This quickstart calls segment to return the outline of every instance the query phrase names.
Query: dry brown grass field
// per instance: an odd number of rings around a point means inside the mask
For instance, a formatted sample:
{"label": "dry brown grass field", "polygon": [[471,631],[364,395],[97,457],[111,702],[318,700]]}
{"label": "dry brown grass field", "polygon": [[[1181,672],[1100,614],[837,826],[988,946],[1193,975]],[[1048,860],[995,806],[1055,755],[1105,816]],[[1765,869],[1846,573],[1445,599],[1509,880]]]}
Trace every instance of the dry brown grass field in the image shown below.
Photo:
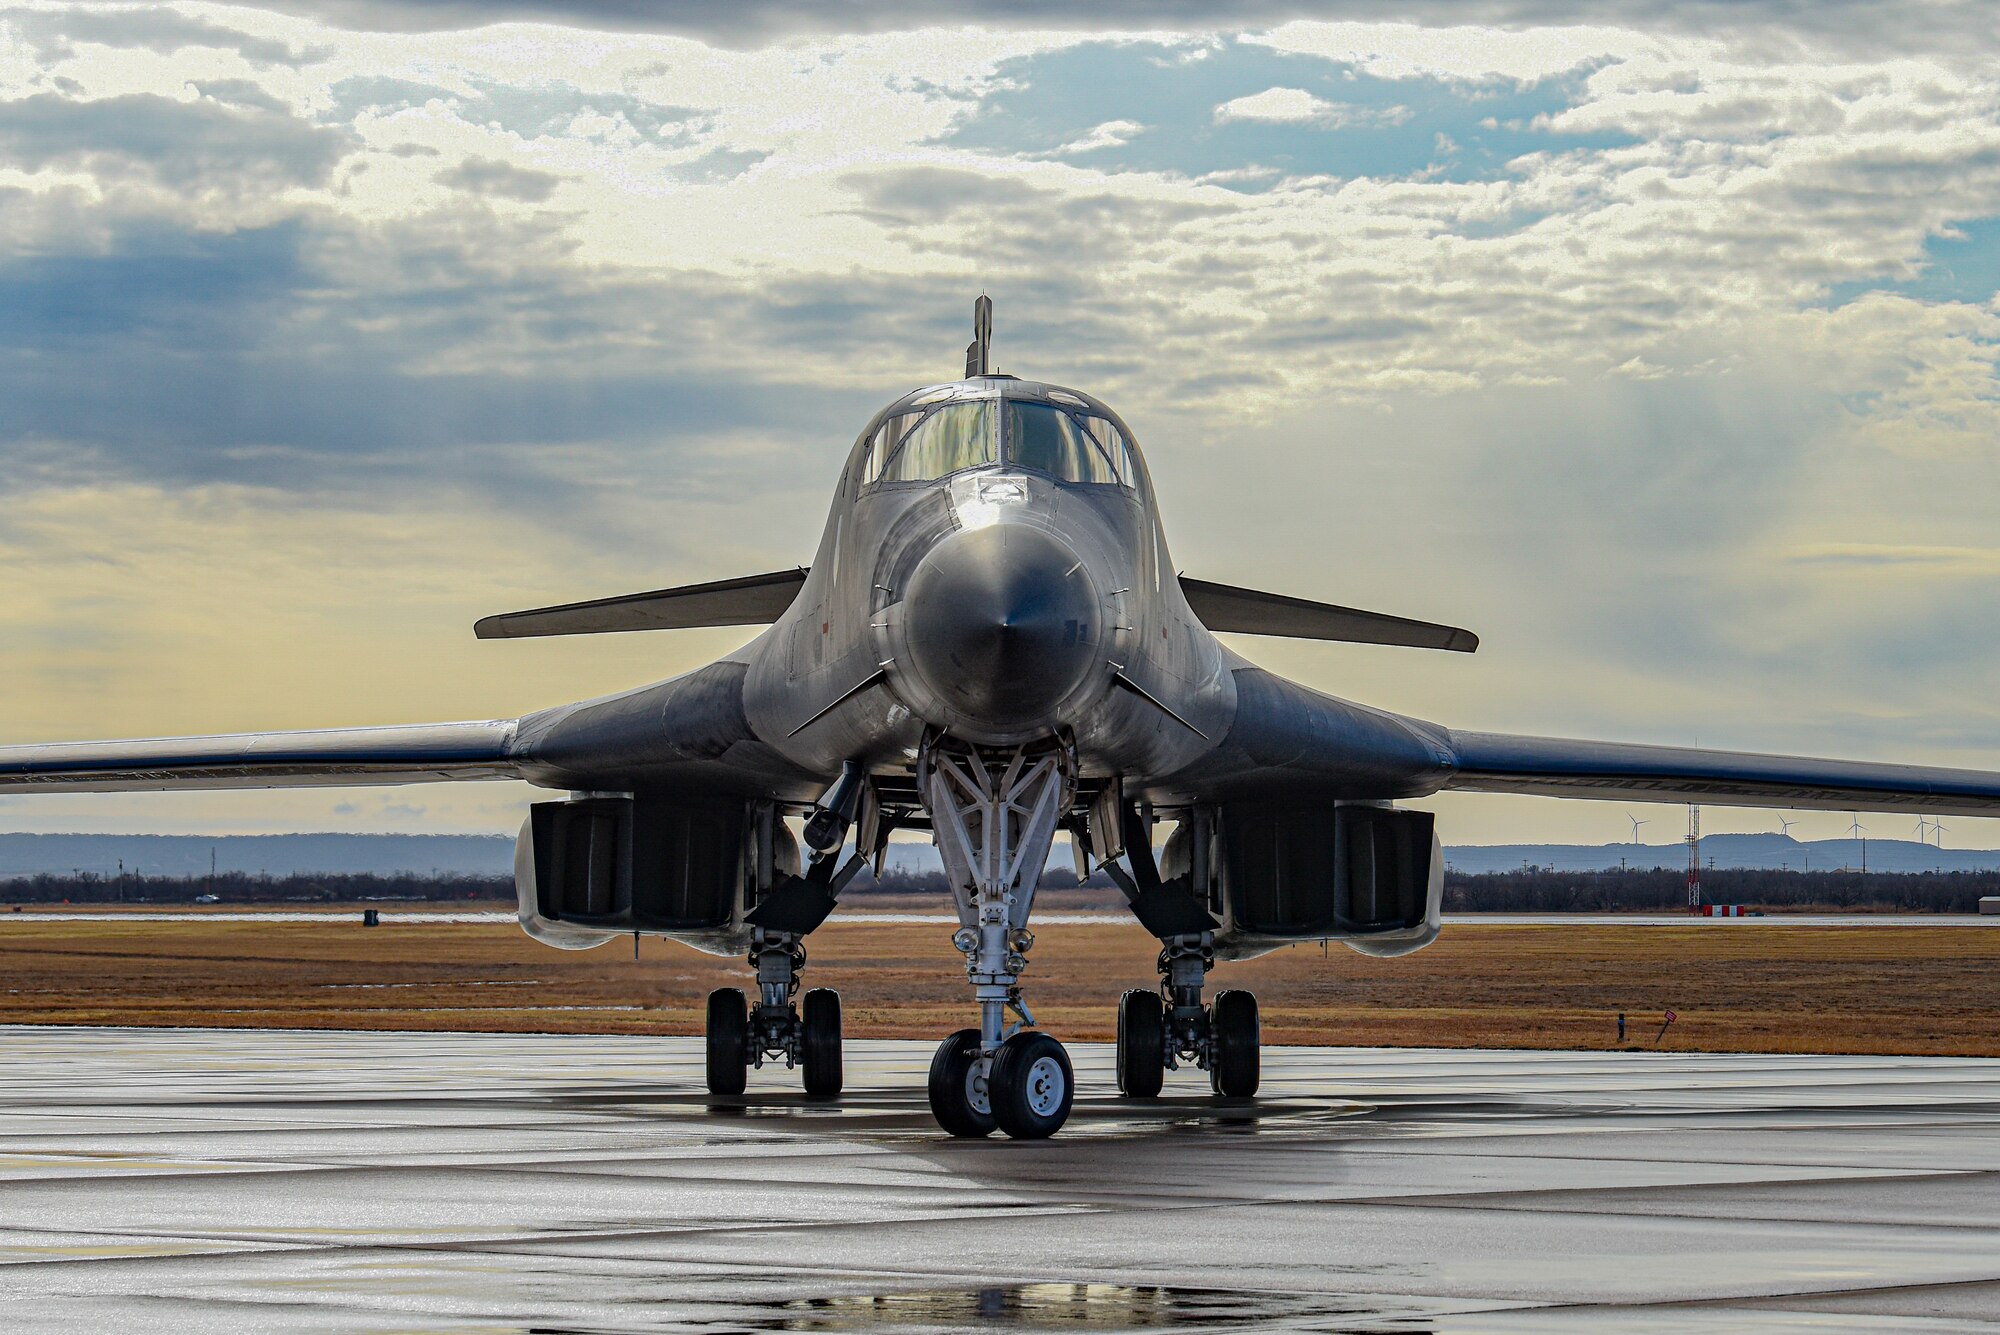
{"label": "dry brown grass field", "polygon": [[[2000,1055],[2000,930],[1948,926],[1606,925],[1452,925],[1432,948],[1400,960],[1376,960],[1314,943],[1215,970],[1215,985],[1254,987],[1262,1004],[1267,1043],[1608,1049],[1615,1045],[1615,1013],[1631,1015],[1628,1046],[1651,1047],[1664,1009],[1681,1017],[1658,1045],[1669,1050]],[[649,939],[635,962],[629,942],[573,953],[538,945],[510,924],[385,924],[366,930],[353,912],[322,923],[36,922],[31,914],[0,920],[0,1023],[697,1033],[703,995],[714,986],[747,983],[744,964]],[[970,1019],[969,994],[945,925],[834,922],[812,937],[808,984],[840,988],[850,1036],[936,1038]],[[1132,923],[1042,926],[1027,993],[1043,1026],[1066,1039],[1108,1039],[1119,992],[1153,983],[1154,943]]]}

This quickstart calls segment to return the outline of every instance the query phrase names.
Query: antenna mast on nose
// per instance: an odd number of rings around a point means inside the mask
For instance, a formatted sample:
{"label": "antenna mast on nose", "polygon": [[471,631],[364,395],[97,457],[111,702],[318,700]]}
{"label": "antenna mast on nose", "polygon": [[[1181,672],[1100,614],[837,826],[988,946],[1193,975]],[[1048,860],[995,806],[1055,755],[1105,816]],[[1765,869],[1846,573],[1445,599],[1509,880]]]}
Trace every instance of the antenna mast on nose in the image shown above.
{"label": "antenna mast on nose", "polygon": [[965,378],[969,379],[989,374],[992,330],[992,303],[990,297],[983,294],[975,300],[974,317],[974,339],[967,349]]}

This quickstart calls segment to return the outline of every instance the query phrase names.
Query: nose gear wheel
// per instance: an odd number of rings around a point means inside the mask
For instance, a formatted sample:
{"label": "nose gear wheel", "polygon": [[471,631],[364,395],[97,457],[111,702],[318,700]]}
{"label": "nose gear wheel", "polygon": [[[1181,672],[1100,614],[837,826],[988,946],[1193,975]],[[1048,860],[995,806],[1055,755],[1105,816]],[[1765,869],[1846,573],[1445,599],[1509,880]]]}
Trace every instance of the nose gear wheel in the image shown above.
{"label": "nose gear wheel", "polygon": [[929,1101],[935,1119],[946,1133],[958,1138],[979,1138],[989,1135],[998,1125],[991,1111],[979,1030],[967,1027],[949,1036],[938,1048],[930,1068],[928,1085]]}
{"label": "nose gear wheel", "polygon": [[1070,1061],[1061,1043],[1046,1033],[1023,1031],[1006,1040],[992,1060],[989,1091],[993,1116],[1000,1129],[1014,1139],[1041,1139],[1053,1134],[1066,1122],[1073,1102],[1074,1078]]}

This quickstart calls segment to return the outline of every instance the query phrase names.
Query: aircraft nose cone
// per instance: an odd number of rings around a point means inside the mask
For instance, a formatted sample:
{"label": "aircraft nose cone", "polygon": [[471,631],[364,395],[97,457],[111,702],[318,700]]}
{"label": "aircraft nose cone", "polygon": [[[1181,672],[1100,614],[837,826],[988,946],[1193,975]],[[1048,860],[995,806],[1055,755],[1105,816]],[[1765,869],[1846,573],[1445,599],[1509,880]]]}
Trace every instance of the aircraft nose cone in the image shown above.
{"label": "aircraft nose cone", "polygon": [[953,534],[926,555],[911,578],[906,601],[912,669],[939,699],[972,718],[996,727],[1025,727],[1045,717],[1053,728],[1055,707],[1082,681],[1097,659],[1099,597],[1080,559],[1059,537],[1024,524],[996,524]]}

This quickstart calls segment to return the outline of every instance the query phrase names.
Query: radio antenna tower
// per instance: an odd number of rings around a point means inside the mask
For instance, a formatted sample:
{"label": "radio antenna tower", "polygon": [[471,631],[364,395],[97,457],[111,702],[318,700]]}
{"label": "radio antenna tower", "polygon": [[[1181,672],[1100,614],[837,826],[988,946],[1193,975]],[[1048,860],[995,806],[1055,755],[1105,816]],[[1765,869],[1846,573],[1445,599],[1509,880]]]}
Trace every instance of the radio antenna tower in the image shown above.
{"label": "radio antenna tower", "polygon": [[1687,906],[1690,912],[1697,912],[1701,906],[1700,851],[1700,807],[1690,803],[1688,832],[1686,840],[1688,847],[1687,882]]}

